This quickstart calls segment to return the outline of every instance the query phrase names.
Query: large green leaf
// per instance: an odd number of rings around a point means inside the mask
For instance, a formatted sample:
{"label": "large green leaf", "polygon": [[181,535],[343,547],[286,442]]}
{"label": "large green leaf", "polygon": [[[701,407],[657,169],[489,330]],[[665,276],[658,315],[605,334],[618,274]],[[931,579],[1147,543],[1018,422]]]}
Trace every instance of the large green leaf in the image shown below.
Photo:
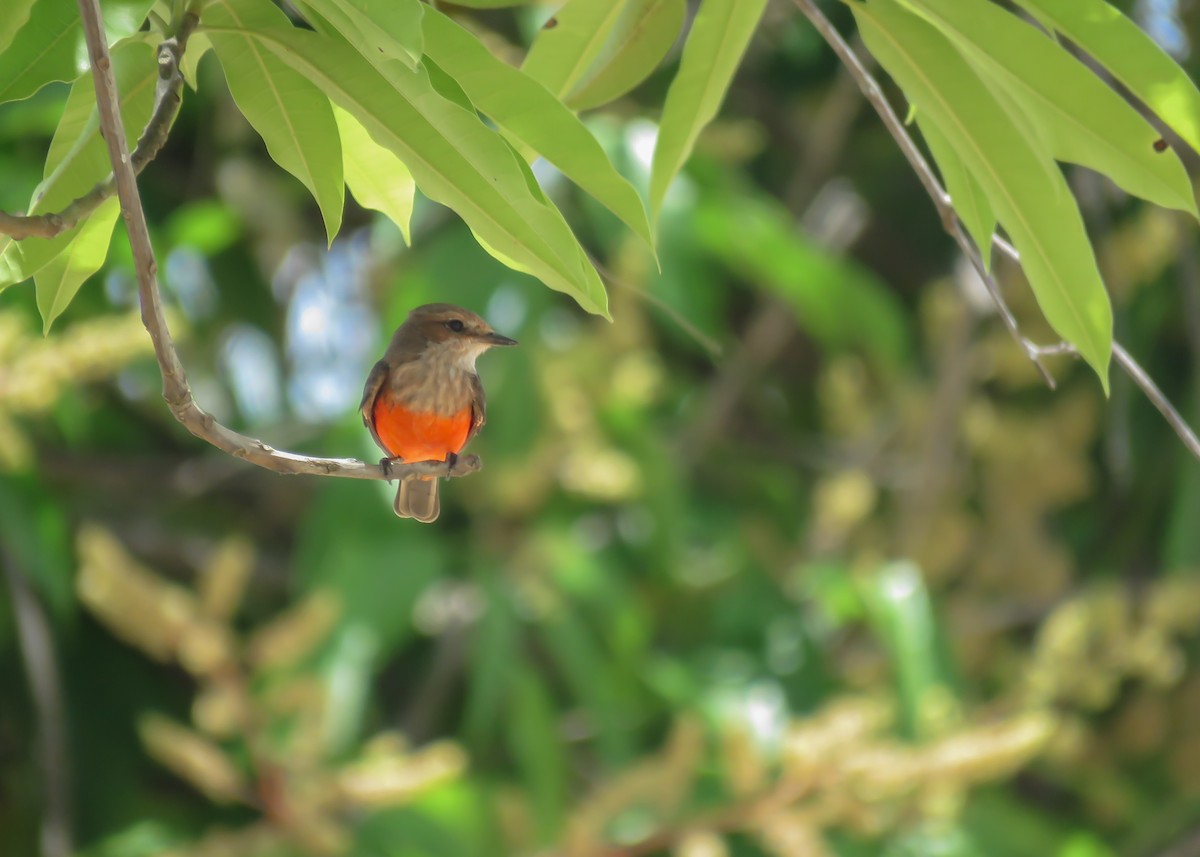
{"label": "large green leaf", "polygon": [[67,247],[34,275],[37,305],[42,317],[44,333],[48,333],[53,322],[67,307],[84,282],[99,270],[107,256],[112,235],[120,209],[118,198],[114,196],[101,205],[81,226]]}
{"label": "large green leaf", "polygon": [[[111,175],[111,168],[107,147],[99,132],[93,81],[90,73],[78,79],[73,85],[48,151],[43,180],[35,190],[29,209],[30,213],[58,211]],[[111,55],[128,145],[132,146],[151,115],[158,73],[153,46],[131,39],[115,47]],[[67,247],[81,227],[77,226],[52,239],[30,238],[19,242],[6,237],[0,239],[0,289],[32,276]]]}
{"label": "large green leaf", "polygon": [[[16,33],[7,49],[0,53],[0,103],[27,98],[52,81],[73,81],[88,68],[88,58],[77,5],[73,0],[35,0],[25,23]],[[138,31],[154,0],[107,0],[102,6],[103,18],[110,45]],[[4,18],[8,17],[12,0],[4,0]],[[1,33],[8,24],[7,20],[0,27]],[[15,11],[20,14],[19,2]]]}
{"label": "large green leaf", "polygon": [[373,62],[377,59],[399,61],[414,70],[422,57],[422,19],[424,7],[418,0],[301,0],[304,7],[317,13],[365,57]]}
{"label": "large green leaf", "polygon": [[525,72],[539,81],[570,106],[579,109],[591,108],[615,99],[645,79],[662,60],[678,36],[685,14],[685,0],[570,0],[554,17],[555,26],[541,29],[522,67]]}
{"label": "large green leaf", "polygon": [[664,106],[652,166],[649,196],[651,219],[655,223],[668,187],[690,155],[700,131],[715,117],[731,80],[765,7],[765,0],[703,0],[685,44],[679,70],[669,89]]}
{"label": "large green leaf", "polygon": [[411,244],[410,223],[416,186],[410,171],[392,151],[377,144],[358,120],[341,108],[335,106],[334,113],[341,137],[345,182],[360,206],[381,212],[390,218],[401,231],[407,243]]}
{"label": "large green leaf", "polygon": [[699,244],[742,276],[761,282],[795,307],[798,324],[825,347],[833,350],[855,347],[875,356],[883,365],[901,365],[911,353],[904,310],[883,283],[861,266],[834,256],[799,233],[792,218],[782,208],[766,200],[742,196],[727,196],[699,204],[693,214]]}
{"label": "large green leaf", "polygon": [[998,218],[1020,252],[1022,265],[1047,319],[1058,333],[1074,345],[1097,373],[1106,392],[1112,340],[1112,311],[1078,207],[1060,171],[1051,163],[1048,169],[1042,147],[1023,136],[995,96],[942,33],[892,0],[869,0],[851,6],[868,47],[921,113],[929,115],[985,191]]}
{"label": "large green leaf", "polygon": [[1151,38],[1121,12],[1103,0],[1016,0],[1018,4],[1069,38],[1101,64],[1134,95],[1149,107],[1196,151],[1200,153],[1200,90],[1184,70]]}
{"label": "large green leaf", "polygon": [[1054,158],[1099,170],[1130,193],[1169,208],[1197,213],[1194,195],[1184,167],[1175,152],[1157,152],[1154,145],[1161,135],[1111,88],[1072,55],[1035,28],[988,0],[904,0],[904,4],[934,24],[952,41],[985,82],[1003,87],[1014,102],[1019,115],[1026,117],[1048,143]]}
{"label": "large green leaf", "polygon": [[396,153],[411,170],[419,188],[432,199],[450,207],[461,216],[484,247],[511,266],[540,278],[546,285],[573,296],[585,309],[607,316],[607,301],[602,282],[560,212],[532,196],[517,159],[502,138],[476,116],[438,94],[424,70],[387,81],[349,46],[339,40],[290,27],[256,27],[253,37],[323,90],[335,102],[361,122],[376,142]]}
{"label": "large green leaf", "polygon": [[537,152],[575,183],[602,203],[652,247],[653,241],[644,206],[636,190],[613,166],[600,144],[577,117],[541,84],[496,58],[480,41],[440,12],[430,9],[425,16],[425,38],[427,54],[462,87],[471,102],[517,142]]}
{"label": "large green leaf", "polygon": [[990,267],[992,245],[996,222],[990,202],[976,179],[965,167],[961,159],[938,126],[928,115],[920,114],[917,118],[917,123],[931,151],[955,210],[976,243],[986,267]]}
{"label": "large green leaf", "polygon": [[0,16],[0,54],[8,48],[17,32],[27,23],[35,0],[6,0],[6,6],[3,16]]}
{"label": "large green leaf", "polygon": [[272,158],[309,188],[321,211],[330,244],[340,229],[344,200],[340,137],[329,99],[310,81],[246,33],[232,33],[220,28],[255,30],[288,25],[285,15],[265,0],[214,0],[204,12],[207,33],[224,71],[234,101],[264,141]]}

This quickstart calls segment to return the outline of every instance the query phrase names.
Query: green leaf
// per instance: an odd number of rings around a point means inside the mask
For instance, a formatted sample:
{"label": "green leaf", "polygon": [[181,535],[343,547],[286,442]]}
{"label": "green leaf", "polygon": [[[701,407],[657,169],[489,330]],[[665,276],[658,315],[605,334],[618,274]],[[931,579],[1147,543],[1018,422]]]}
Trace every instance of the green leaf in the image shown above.
{"label": "green leaf", "polygon": [[540,30],[523,65],[523,70],[544,85],[573,108],[586,109],[609,102],[635,87],[657,67],[677,38],[683,23],[686,7],[685,0],[571,0],[554,16],[555,26]]}
{"label": "green leaf", "polygon": [[[35,0],[24,25],[17,31],[8,48],[0,56],[0,103],[28,98],[49,82],[74,80],[87,70],[89,62],[77,5],[73,0]],[[138,31],[154,0],[107,0],[102,6],[103,18],[110,46]],[[13,0],[4,0],[6,6]]]}
{"label": "green leaf", "polygon": [[1154,146],[1160,135],[1133,107],[1073,56],[1034,27],[987,0],[904,0],[904,4],[926,18],[945,34],[986,83],[1003,87],[1015,102],[1017,114],[1027,118],[1047,142],[1056,160],[1076,163],[1105,174],[1126,191],[1160,205],[1197,215],[1195,198],[1186,171],[1175,152],[1156,152]]}
{"label": "green leaf", "polygon": [[857,347],[877,357],[883,364],[898,365],[906,361],[911,350],[904,311],[890,292],[872,273],[849,261],[836,258],[798,233],[792,218],[776,204],[740,196],[703,203],[692,213],[700,244],[741,275],[762,283],[784,297],[795,309],[798,323],[823,345],[831,349]]}
{"label": "green leaf", "polygon": [[289,25],[284,14],[265,0],[214,0],[205,11],[206,32],[220,61],[235,103],[265,142],[272,159],[307,186],[321,210],[330,244],[340,228],[345,201],[339,131],[328,99],[319,88],[246,33],[234,34],[220,28],[266,28]]}
{"label": "green leaf", "polygon": [[424,70],[386,82],[354,49],[338,40],[290,27],[266,27],[253,30],[254,38],[322,89],[333,101],[358,119],[376,142],[394,152],[408,166],[423,193],[455,210],[472,230],[480,244],[510,266],[538,277],[549,287],[573,296],[584,309],[609,317],[603,284],[559,210],[536,199],[527,187],[518,161],[503,139],[475,115],[437,94]]}
{"label": "green leaf", "polygon": [[301,0],[303,6],[314,11],[332,26],[365,57],[374,63],[378,59],[400,61],[410,69],[415,69],[422,56],[422,19],[424,7],[418,0]]}
{"label": "green leaf", "polygon": [[34,275],[37,305],[43,320],[43,333],[48,334],[52,323],[67,307],[84,282],[101,268],[107,256],[112,235],[120,209],[118,198],[114,196],[101,205],[80,227],[67,247]]}
{"label": "green leaf", "polygon": [[1196,151],[1200,153],[1200,91],[1193,80],[1157,43],[1117,9],[1102,0],[1015,0],[1018,4],[1063,34],[1089,54],[1153,111]]}
{"label": "green leaf", "polygon": [[996,223],[995,215],[988,198],[971,172],[966,169],[962,161],[935,122],[927,116],[919,115],[916,119],[918,126],[932,153],[954,208],[978,247],[985,266],[990,269],[993,239]]}
{"label": "green leaf", "polygon": [[341,137],[345,181],[356,201],[363,207],[381,212],[391,219],[401,231],[406,242],[411,245],[410,223],[416,186],[410,171],[393,152],[375,143],[361,123],[340,107],[334,107],[334,113]]}
{"label": "green leaf", "polygon": [[[99,132],[93,81],[89,72],[74,83],[48,151],[43,180],[35,190],[29,208],[30,213],[58,211],[111,175],[111,168],[107,147]],[[142,42],[130,40],[115,47],[111,54],[128,145],[133,145],[152,112],[155,86],[158,79],[154,48]],[[34,275],[68,246],[81,227],[77,226],[51,239],[31,238],[19,242],[6,237],[0,239],[0,289]]]}
{"label": "green leaf", "polygon": [[900,705],[900,723],[907,738],[914,739],[925,738],[945,724],[945,717],[953,713],[955,698],[952,674],[929,596],[919,569],[910,562],[895,562],[882,567],[868,582],[864,594],[870,620],[875,632],[888,652],[894,673]]}
{"label": "green leaf", "polygon": [[653,159],[649,194],[651,221],[656,222],[668,187],[690,155],[700,131],[715,117],[731,80],[765,7],[765,0],[703,0],[685,44],[679,70],[667,94]]}
{"label": "green leaf", "polygon": [[984,190],[999,220],[1020,252],[1022,265],[1045,316],[1057,332],[1074,345],[1096,371],[1107,394],[1112,338],[1111,308],[1079,210],[1059,169],[1047,161],[1041,149],[1021,134],[994,95],[940,31],[891,0],[870,0],[851,5],[866,45],[923,114],[927,112]]}
{"label": "green leaf", "polygon": [[468,8],[487,9],[494,9],[529,5],[537,0],[455,0],[454,5]]}
{"label": "green leaf", "polygon": [[643,203],[634,187],[616,171],[600,144],[577,117],[541,84],[494,57],[480,41],[440,12],[430,9],[425,16],[425,41],[428,55],[464,89],[471,102],[517,142],[539,153],[572,181],[603,204],[653,248],[653,239]]}
{"label": "green leaf", "polygon": [[533,803],[535,825],[540,843],[546,843],[554,837],[563,817],[565,797],[568,793],[567,766],[562,742],[551,738],[557,731],[557,716],[547,689],[533,670],[526,666],[510,667],[507,671],[512,688],[505,732],[512,753]]}
{"label": "green leaf", "polygon": [[0,20],[0,54],[8,48],[17,32],[27,23],[35,0],[7,0],[5,14]]}

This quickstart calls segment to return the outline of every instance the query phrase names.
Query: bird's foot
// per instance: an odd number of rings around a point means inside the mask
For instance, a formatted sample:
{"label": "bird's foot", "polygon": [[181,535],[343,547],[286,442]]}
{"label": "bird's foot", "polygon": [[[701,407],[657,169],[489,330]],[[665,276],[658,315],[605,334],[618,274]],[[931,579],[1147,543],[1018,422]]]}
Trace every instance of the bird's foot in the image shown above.
{"label": "bird's foot", "polygon": [[380,460],[379,465],[383,471],[385,479],[390,483],[392,480],[392,464],[398,462],[402,462],[402,458],[384,457]]}
{"label": "bird's foot", "polygon": [[459,458],[458,454],[453,452],[449,452],[446,457],[447,469],[447,473],[452,473],[457,465]]}

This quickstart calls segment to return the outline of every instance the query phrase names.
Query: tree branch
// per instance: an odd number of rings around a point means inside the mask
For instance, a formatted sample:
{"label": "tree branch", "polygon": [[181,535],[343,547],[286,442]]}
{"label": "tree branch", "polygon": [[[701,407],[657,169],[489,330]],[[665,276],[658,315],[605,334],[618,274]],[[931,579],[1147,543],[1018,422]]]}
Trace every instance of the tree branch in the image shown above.
{"label": "tree branch", "polygon": [[1055,379],[1042,363],[1036,346],[1022,335],[1015,318],[1003,297],[994,278],[983,263],[979,252],[963,228],[950,198],[891,106],[878,83],[850,46],[812,0],[794,0],[795,4],[829,45],[856,81],[862,93],[878,114],[935,205],[944,228],[972,263],[982,280],[1006,327],[1034,364],[1049,387],[1055,389]]}
{"label": "tree branch", "polygon": [[[159,78],[153,110],[130,158],[134,173],[139,174],[157,155],[167,140],[168,133],[181,104],[182,76],[176,71],[188,39],[200,20],[195,9],[189,9],[181,21],[177,33],[160,44],[158,50]],[[90,215],[116,191],[115,173],[96,185],[86,194],[74,200],[60,211],[33,215],[16,215],[0,212],[0,232],[18,240],[34,237],[49,239],[73,228]]]}
{"label": "tree branch", "polygon": [[[173,415],[194,435],[233,456],[281,474],[309,474],[368,479],[401,479],[417,476],[463,477],[480,469],[481,461],[476,455],[461,456],[453,466],[445,462],[392,463],[388,468],[353,459],[316,458],[274,449],[260,440],[237,433],[221,424],[196,404],[166,321],[157,280],[157,266],[136,182],[136,172],[128,151],[104,28],[97,0],[78,0],[95,86],[102,134],[107,144],[115,182],[134,259],[143,322],[150,335],[163,380],[163,395]],[[178,92],[182,78],[178,65],[183,45],[177,37],[173,46],[170,39],[159,52],[160,92]]]}
{"label": "tree branch", "polygon": [[[983,262],[981,254],[967,234],[950,199],[884,95],[876,80],[813,0],[792,0],[830,46],[855,79],[864,96],[872,105],[910,164],[933,202],[945,229],[953,238],[983,281],[1005,325],[1052,389],[1057,385],[1041,361],[1042,356],[1050,354],[1076,353],[1074,347],[1065,342],[1049,346],[1038,346],[1023,336],[993,277]],[[1186,421],[1132,356],[1114,339],[1112,352],[1116,363],[1138,386],[1164,417],[1191,454],[1200,460],[1200,441]],[[1001,237],[994,236],[994,247],[1014,261],[1020,263],[1019,251]]]}

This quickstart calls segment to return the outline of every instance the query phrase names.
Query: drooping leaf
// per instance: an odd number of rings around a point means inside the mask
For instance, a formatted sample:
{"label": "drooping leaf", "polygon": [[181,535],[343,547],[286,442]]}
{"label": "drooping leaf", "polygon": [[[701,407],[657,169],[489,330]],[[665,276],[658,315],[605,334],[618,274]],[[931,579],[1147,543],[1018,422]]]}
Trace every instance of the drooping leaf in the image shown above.
{"label": "drooping leaf", "polygon": [[554,25],[539,32],[522,68],[574,109],[585,109],[601,105],[620,96],[644,80],[660,63],[678,36],[684,18],[686,3],[681,0],[571,0],[554,15]]}
{"label": "drooping leaf", "polygon": [[1046,141],[1055,159],[1079,164],[1105,174],[1126,191],[1163,206],[1197,214],[1195,199],[1186,171],[1175,152],[1154,150],[1160,134],[1124,100],[1081,62],[1035,28],[988,0],[904,0],[904,4],[926,18],[950,39],[987,84],[1004,88],[1015,104],[1016,114],[1027,118]]}
{"label": "drooping leaf", "polygon": [[522,72],[500,61],[473,36],[440,12],[430,9],[425,16],[425,41],[428,55],[462,87],[473,104],[499,126],[516,142],[537,152],[575,183],[602,203],[652,247],[653,241],[644,206],[636,190],[613,166],[600,144],[577,117],[543,86]]}
{"label": "drooping leaf", "polygon": [[1077,204],[1059,170],[1047,159],[1041,146],[1022,135],[1000,102],[939,30],[892,0],[869,0],[852,6],[861,33],[871,51],[921,112],[929,115],[985,191],[998,218],[1020,252],[1023,267],[1046,318],[1058,333],[1075,346],[1095,370],[1107,392],[1113,314]]}
{"label": "drooping leaf", "polygon": [[1148,35],[1116,8],[1103,0],[1017,0],[1018,4],[1055,28],[1089,54],[1152,110],[1196,151],[1200,153],[1200,90],[1184,70]]}
{"label": "drooping leaf", "polygon": [[303,6],[316,12],[337,30],[354,47],[367,59],[397,60],[414,70],[422,57],[422,19],[424,7],[418,0],[302,0]]}
{"label": "drooping leaf", "polygon": [[916,121],[932,153],[954,208],[978,247],[985,266],[990,268],[992,244],[996,221],[990,202],[974,176],[965,167],[961,159],[934,121],[926,115],[918,115]]}
{"label": "drooping leaf", "polygon": [[323,90],[335,102],[361,122],[375,141],[399,155],[427,196],[452,208],[464,219],[482,245],[508,265],[538,277],[548,286],[571,295],[587,310],[607,316],[607,301],[603,285],[559,210],[533,197],[515,157],[502,138],[474,115],[437,94],[424,70],[386,82],[357,52],[339,40],[289,27],[256,27],[253,37]]}
{"label": "drooping leaf", "polygon": [[392,151],[377,144],[359,121],[340,107],[334,107],[334,113],[341,138],[345,181],[356,201],[362,206],[385,214],[398,226],[407,244],[411,244],[410,223],[416,186],[411,174],[403,163]]}
{"label": "drooping leaf", "polygon": [[43,332],[48,333],[53,322],[67,307],[84,282],[99,270],[107,256],[112,235],[120,209],[119,200],[114,196],[101,205],[79,228],[67,247],[34,275],[37,305],[43,320]]}
{"label": "drooping leaf", "polygon": [[344,191],[340,138],[329,100],[320,89],[247,33],[233,33],[223,27],[238,30],[290,26],[282,12],[264,0],[216,0],[205,9],[206,30],[223,69],[235,104],[263,139],[272,158],[306,186],[319,205],[330,244],[339,230],[343,213]]}
{"label": "drooping leaf", "polygon": [[[28,98],[49,82],[74,80],[87,70],[89,62],[77,5],[73,0],[35,0],[24,24],[14,35],[8,48],[0,54],[0,103]],[[103,19],[110,46],[137,31],[153,4],[153,0],[107,0],[102,5]],[[5,0],[3,17],[7,18],[12,0]]]}
{"label": "drooping leaf", "polygon": [[655,224],[668,188],[690,155],[700,131],[715,117],[734,74],[765,7],[765,0],[704,0],[695,18],[684,48],[679,70],[669,89],[664,106],[652,166],[649,196],[651,220]]}
{"label": "drooping leaf", "polygon": [[[90,72],[77,80],[72,88],[48,151],[43,180],[35,190],[29,209],[30,213],[59,211],[110,175],[111,169],[107,147],[99,132],[93,81]],[[128,145],[133,146],[152,112],[155,86],[158,78],[154,49],[148,44],[131,40],[115,47],[111,55]],[[78,226],[51,239],[33,238],[17,241],[7,237],[0,238],[0,289],[32,276],[67,247],[79,230]]]}

